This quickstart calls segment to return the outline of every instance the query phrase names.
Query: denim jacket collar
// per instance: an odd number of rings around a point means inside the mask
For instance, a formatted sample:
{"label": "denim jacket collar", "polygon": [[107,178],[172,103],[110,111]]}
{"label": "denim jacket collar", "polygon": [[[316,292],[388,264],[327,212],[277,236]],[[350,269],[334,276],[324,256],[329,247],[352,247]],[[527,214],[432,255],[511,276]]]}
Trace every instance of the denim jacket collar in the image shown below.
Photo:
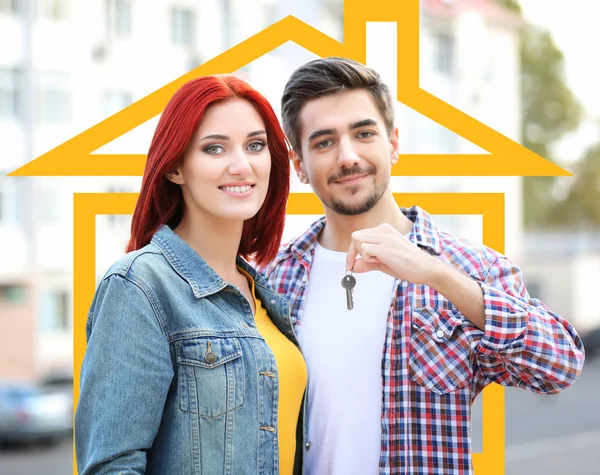
{"label": "denim jacket collar", "polygon": [[[163,254],[173,268],[191,287],[196,298],[202,298],[222,290],[229,284],[224,280],[209,266],[205,260],[172,230],[166,225],[162,225],[151,239],[151,244],[155,245]],[[256,285],[265,290],[269,289],[267,282],[259,273],[242,258],[238,256],[236,260],[237,265],[249,274],[254,280]]]}

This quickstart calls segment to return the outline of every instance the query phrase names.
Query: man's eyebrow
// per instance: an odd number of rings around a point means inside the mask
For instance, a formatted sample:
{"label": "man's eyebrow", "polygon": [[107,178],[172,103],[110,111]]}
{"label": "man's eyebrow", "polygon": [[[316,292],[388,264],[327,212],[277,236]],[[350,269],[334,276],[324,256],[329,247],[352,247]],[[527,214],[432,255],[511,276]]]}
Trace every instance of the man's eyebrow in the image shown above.
{"label": "man's eyebrow", "polygon": [[[353,130],[359,128],[367,126],[377,126],[377,121],[373,119],[365,119],[349,124],[349,130]],[[309,142],[318,137],[325,135],[332,135],[338,132],[335,128],[330,128],[328,129],[320,129],[313,132],[309,135],[308,140]]]}
{"label": "man's eyebrow", "polygon": [[318,137],[325,135],[331,135],[336,134],[337,130],[333,128],[329,128],[331,129],[323,129],[317,130],[313,132],[309,135],[308,140],[309,142]]}
{"label": "man's eyebrow", "polygon": [[353,123],[349,124],[349,129],[352,130],[362,127],[367,126],[375,126],[377,125],[377,121],[373,119],[366,119]]}

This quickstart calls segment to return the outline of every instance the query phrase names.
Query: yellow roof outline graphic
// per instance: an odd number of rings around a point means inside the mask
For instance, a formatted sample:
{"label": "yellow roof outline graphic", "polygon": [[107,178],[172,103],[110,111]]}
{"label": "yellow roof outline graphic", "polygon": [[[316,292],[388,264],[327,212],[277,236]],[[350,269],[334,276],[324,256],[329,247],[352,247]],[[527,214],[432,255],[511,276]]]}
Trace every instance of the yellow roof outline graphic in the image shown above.
{"label": "yellow roof outline graphic", "polygon": [[438,98],[419,87],[419,0],[371,0],[367,9],[363,0],[344,0],[344,43],[339,42],[292,16],[287,17],[194,69],[12,172],[8,176],[142,176],[146,158],[146,154],[94,154],[93,152],[162,112],[171,96],[186,82],[198,76],[233,72],[287,42],[292,41],[321,57],[340,56],[351,58],[364,63],[366,59],[366,22],[396,22],[398,47],[397,100],[489,152],[489,154],[401,154],[398,163],[392,168],[392,174],[398,176],[572,176],[572,174]]}

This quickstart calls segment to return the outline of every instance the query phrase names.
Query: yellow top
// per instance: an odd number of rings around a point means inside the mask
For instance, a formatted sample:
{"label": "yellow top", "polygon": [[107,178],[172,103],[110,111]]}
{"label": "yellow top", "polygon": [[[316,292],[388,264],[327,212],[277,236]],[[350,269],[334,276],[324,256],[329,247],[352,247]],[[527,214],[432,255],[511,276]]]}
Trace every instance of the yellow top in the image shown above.
{"label": "yellow top", "polygon": [[269,317],[266,310],[262,305],[260,300],[255,296],[254,281],[246,272],[242,271],[247,277],[250,284],[256,307],[255,318],[257,329],[272,351],[276,361],[279,386],[278,425],[277,429],[279,449],[280,467],[280,475],[292,475],[296,448],[296,430],[300,412],[300,408],[307,381],[307,369],[303,356],[297,347],[280,331]]}

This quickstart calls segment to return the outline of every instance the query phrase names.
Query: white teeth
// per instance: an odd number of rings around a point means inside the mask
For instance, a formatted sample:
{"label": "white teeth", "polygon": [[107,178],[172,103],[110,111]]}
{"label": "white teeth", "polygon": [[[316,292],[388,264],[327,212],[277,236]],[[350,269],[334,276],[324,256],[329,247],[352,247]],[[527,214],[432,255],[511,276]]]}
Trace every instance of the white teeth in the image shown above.
{"label": "white teeth", "polygon": [[222,187],[223,190],[228,192],[237,193],[244,193],[250,191],[251,187],[251,185],[247,185],[243,186],[238,186],[232,187],[228,186]]}

